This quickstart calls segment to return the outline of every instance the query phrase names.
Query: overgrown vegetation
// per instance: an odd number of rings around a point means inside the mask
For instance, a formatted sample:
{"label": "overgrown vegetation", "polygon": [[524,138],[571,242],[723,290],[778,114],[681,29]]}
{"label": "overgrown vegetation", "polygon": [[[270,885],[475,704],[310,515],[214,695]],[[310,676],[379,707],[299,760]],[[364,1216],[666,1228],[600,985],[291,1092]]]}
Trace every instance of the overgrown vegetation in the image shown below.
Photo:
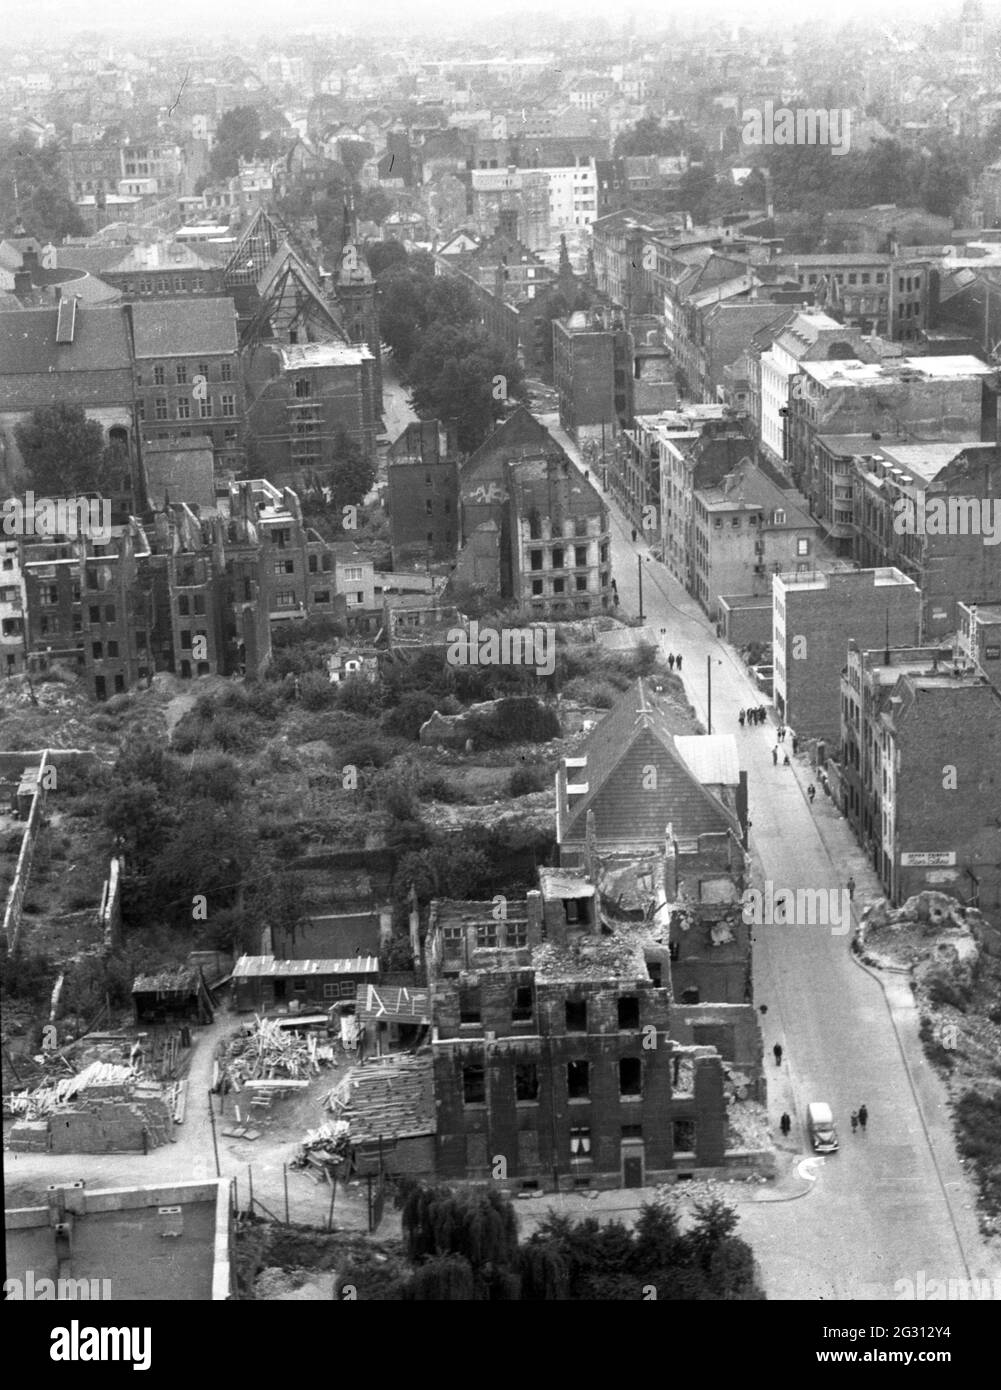
{"label": "overgrown vegetation", "polygon": [[395,1281],[373,1280],[368,1264],[352,1260],[338,1273],[337,1290],[362,1300],[445,1301],[737,1301],[762,1300],[750,1247],[735,1232],[739,1221],[734,1211],[718,1200],[696,1206],[694,1223],[683,1232],[674,1211],[662,1205],[645,1205],[633,1231],[616,1222],[603,1225],[593,1218],[575,1223],[568,1217],[550,1216],[527,1241],[519,1242],[516,1216],[511,1201],[495,1190],[469,1189],[458,1192],[445,1188],[402,1183],[400,1193],[405,1253],[409,1267]]}

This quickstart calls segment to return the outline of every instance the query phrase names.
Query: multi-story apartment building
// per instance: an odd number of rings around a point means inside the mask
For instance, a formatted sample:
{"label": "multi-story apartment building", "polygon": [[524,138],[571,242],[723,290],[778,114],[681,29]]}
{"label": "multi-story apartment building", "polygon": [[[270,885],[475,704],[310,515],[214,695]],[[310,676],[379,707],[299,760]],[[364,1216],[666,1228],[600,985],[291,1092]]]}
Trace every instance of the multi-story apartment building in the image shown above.
{"label": "multi-story apartment building", "polygon": [[862,362],[877,361],[875,351],[863,340],[860,330],[845,327],[827,314],[807,311],[798,313],[787,323],[777,320],[777,331],[768,349],[757,355],[760,365],[760,443],[766,457],[776,462],[786,461],[789,456],[788,442],[789,396],[790,383],[800,370],[799,363],[814,360],[856,360]]}
{"label": "multi-story apartment building", "polygon": [[389,449],[386,505],[390,526],[393,561],[397,568],[415,564],[427,565],[453,559],[458,545],[459,525],[458,461],[454,445],[440,421],[431,420],[411,423]]}
{"label": "multi-story apartment building", "polygon": [[510,539],[511,594],[515,602],[538,615],[569,619],[601,612],[612,606],[609,511],[596,489],[572,469],[544,460],[507,461],[505,469],[508,500],[507,533]]}
{"label": "multi-story apartment building", "polygon": [[270,657],[270,623],[263,592],[262,547],[254,523],[241,518],[198,518],[185,504],[173,504],[142,528],[134,519],[98,544],[87,538],[23,542],[22,557],[26,597],[26,651],[29,665],[40,670],[57,661],[81,672],[91,696],[101,700],[128,689],[157,670],[171,670],[185,679],[206,674],[260,674]]}
{"label": "multi-story apartment building", "polygon": [[689,405],[651,419],[651,428],[636,436],[649,440],[643,447],[651,452],[651,465],[658,473],[659,510],[656,520],[662,559],[676,579],[691,593],[696,593],[694,531],[694,497],[697,489],[714,486],[743,462],[753,456],[753,445],[746,418],[735,415],[725,407],[716,405]]}
{"label": "multi-story apartment building", "polygon": [[252,524],[261,543],[262,561],[260,588],[262,603],[272,622],[306,618],[311,615],[330,616],[343,614],[344,602],[338,603],[338,595],[342,593],[335,580],[337,543],[330,543],[304,524],[299,498],[292,489],[276,487],[264,478],[230,483],[228,505],[229,516],[242,520],[245,527]]}
{"label": "multi-story apartment building", "polygon": [[143,438],[164,439],[209,436],[220,464],[232,467],[242,463],[246,412],[238,349],[236,309],[228,298],[139,300],[124,307],[131,325],[139,429]]}
{"label": "multi-story apartment building", "polygon": [[633,342],[621,316],[614,311],[577,311],[566,319],[553,321],[553,379],[558,395],[561,426],[579,443],[590,437],[607,442],[632,423]]}
{"label": "multi-story apartment building", "polygon": [[[798,282],[803,289],[813,292],[816,301],[837,309],[847,325],[857,327],[864,333],[893,337],[893,281],[894,259],[890,254],[870,253],[819,253],[815,254],[790,254],[777,257],[770,263]],[[923,326],[923,318],[913,326]]]}
{"label": "multi-story apartment building", "polygon": [[882,646],[872,651],[852,642],[841,679],[842,794],[844,811],[894,904],[928,888],[947,893],[987,910],[1001,906],[1001,855],[997,819],[1001,798],[1001,691],[974,666],[962,670],[954,660],[952,648]]}
{"label": "multi-story apartment building", "polygon": [[[506,916],[498,921],[490,903],[436,901],[432,906],[426,950],[434,1001],[433,1072],[436,1114],[435,1163],[438,1178],[482,1181],[497,1173],[497,1155],[504,1156],[503,1179],[512,1190],[633,1187],[725,1162],[726,1131],[722,1060],[714,1046],[683,1043],[685,1010],[672,1001],[669,950],[628,927],[602,935],[599,899],[583,872],[541,870],[541,890],[507,906]],[[658,1048],[643,1050],[644,1029],[656,1031]]]}
{"label": "multi-story apartment building", "polygon": [[718,620],[720,597],[740,595],[764,595],[771,592],[774,573],[813,573],[818,562],[819,526],[806,510],[805,500],[793,490],[784,490],[747,459],[714,486],[695,489],[693,501],[693,539],[695,595],[711,619]]}
{"label": "multi-story apartment building", "polygon": [[[896,441],[993,439],[997,438],[997,370],[970,355],[906,358],[877,362],[853,360],[801,361],[789,392],[789,459],[795,483],[809,500],[811,512],[828,527],[842,526],[837,538],[851,542],[850,456],[821,448],[823,440],[832,436],[868,435]],[[831,471],[836,462],[840,472]]]}
{"label": "multi-story apartment building", "polygon": [[18,540],[0,537],[0,674],[7,676],[23,670],[25,657],[24,590],[21,568],[20,545]]}
{"label": "multi-story apartment building", "polygon": [[867,650],[879,644],[910,647],[920,642],[921,594],[914,582],[894,567],[872,569],[775,575],[773,579],[773,634],[774,702],[780,719],[803,739],[812,738],[832,743],[840,737],[840,674],[850,640]]}
{"label": "multi-story apartment building", "polygon": [[924,637],[930,641],[956,631],[960,600],[993,605],[1001,601],[1001,504],[998,499],[999,462],[997,444],[976,442],[912,444],[870,442],[865,453],[854,457],[852,480],[853,497],[854,559],[864,566],[894,565],[914,580],[922,592]]}

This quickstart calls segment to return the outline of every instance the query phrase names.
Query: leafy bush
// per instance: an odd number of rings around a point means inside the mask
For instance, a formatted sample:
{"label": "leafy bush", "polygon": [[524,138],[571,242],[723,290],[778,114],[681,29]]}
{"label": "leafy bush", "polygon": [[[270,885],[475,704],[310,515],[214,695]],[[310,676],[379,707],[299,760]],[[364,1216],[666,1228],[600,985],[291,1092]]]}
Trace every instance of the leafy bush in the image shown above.
{"label": "leafy bush", "polygon": [[230,756],[221,753],[205,755],[193,761],[188,777],[188,795],[194,799],[207,799],[221,803],[232,803],[240,800],[241,794],[241,775],[239,767]]}
{"label": "leafy bush", "polygon": [[314,712],[331,708],[337,704],[337,688],[323,672],[315,671],[307,673],[300,678],[299,693],[299,701],[304,709]]}
{"label": "leafy bush", "polygon": [[353,765],[357,767],[384,767],[393,758],[393,750],[386,742],[374,737],[359,737],[339,744],[339,749],[346,765]]}
{"label": "leafy bush", "polygon": [[967,1091],[955,1106],[959,1147],[963,1156],[974,1164],[981,1190],[982,1200],[989,1213],[993,1215],[1001,1214],[1001,1168],[997,1159],[1001,1150],[1001,1094],[986,1095],[975,1091]]}
{"label": "leafy bush", "polygon": [[395,707],[387,711],[382,720],[382,727],[392,736],[416,741],[421,727],[432,715],[437,707],[437,701],[424,691],[414,691],[404,696]]}
{"label": "leafy bush", "polygon": [[551,785],[552,779],[545,769],[535,766],[530,766],[526,764],[513,770],[510,777],[508,787],[509,794],[514,797],[519,797],[545,790]]}
{"label": "leafy bush", "polygon": [[950,1005],[965,1013],[969,1002],[969,990],[955,981],[945,967],[935,967],[927,973],[926,984],[929,1001],[937,1005]]}
{"label": "leafy bush", "polygon": [[617,701],[620,693],[609,681],[585,677],[575,677],[566,683],[562,691],[565,698],[596,709],[611,709]]}
{"label": "leafy bush", "polygon": [[49,1000],[57,973],[56,966],[44,953],[25,949],[20,946],[11,955],[4,951],[0,956],[0,984],[5,997],[22,1000],[39,1005]]}
{"label": "leafy bush", "polygon": [[371,715],[379,706],[379,696],[376,687],[366,679],[356,676],[352,676],[336,685],[337,707],[342,710],[359,715]]}
{"label": "leafy bush", "polygon": [[468,800],[462,788],[454,784],[447,778],[439,773],[431,772],[422,772],[419,777],[418,784],[418,793],[422,800],[431,800],[449,804],[465,804]]}

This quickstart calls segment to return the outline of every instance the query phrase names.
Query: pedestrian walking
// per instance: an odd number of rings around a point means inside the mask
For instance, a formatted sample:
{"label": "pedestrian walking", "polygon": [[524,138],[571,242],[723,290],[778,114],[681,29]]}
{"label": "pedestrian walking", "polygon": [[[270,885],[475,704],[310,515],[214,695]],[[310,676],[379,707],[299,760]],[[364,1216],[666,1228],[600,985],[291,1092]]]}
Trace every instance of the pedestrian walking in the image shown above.
{"label": "pedestrian walking", "polygon": [[673,653],[670,653],[668,657],[668,664],[671,671],[673,671],[675,666],[675,657]]}
{"label": "pedestrian walking", "polygon": [[636,528],[632,528],[631,535],[632,541],[635,543],[637,539],[637,532]]}
{"label": "pedestrian walking", "polygon": [[865,1132],[868,1118],[868,1110],[864,1103],[859,1107],[858,1114],[859,1123],[863,1132]]}
{"label": "pedestrian walking", "polygon": [[779,725],[777,732],[777,737],[780,742],[784,742],[786,730],[783,725]]}
{"label": "pedestrian walking", "polygon": [[857,1132],[859,1121],[859,1116],[857,1112],[853,1111],[851,1114],[850,1121],[853,1134]]}
{"label": "pedestrian walking", "polygon": [[784,754],[784,766],[790,766],[790,758],[787,750]]}
{"label": "pedestrian walking", "polygon": [[777,767],[778,759],[778,748],[776,744],[772,751],[773,761],[773,765]]}
{"label": "pedestrian walking", "polygon": [[745,727],[745,718],[746,718],[744,709],[739,710],[738,718],[739,724],[742,729]]}
{"label": "pedestrian walking", "polygon": [[614,603],[614,607],[618,608],[620,601],[619,596],[616,591],[613,595]]}
{"label": "pedestrian walking", "polygon": [[679,653],[676,657],[676,666],[678,671],[680,672],[682,665],[682,657]]}
{"label": "pedestrian walking", "polygon": [[851,875],[847,881],[846,887],[849,893],[850,902],[853,900],[856,884],[854,879]]}
{"label": "pedestrian walking", "polygon": [[784,1112],[781,1117],[780,1122],[780,1128],[783,1136],[786,1137],[789,1135],[791,1128],[791,1118],[788,1113]]}
{"label": "pedestrian walking", "polygon": [[782,1044],[777,1043],[772,1047],[776,1065],[781,1066],[783,1051]]}
{"label": "pedestrian walking", "polygon": [[665,641],[667,634],[667,628],[661,628],[660,633],[661,639]]}
{"label": "pedestrian walking", "polygon": [[812,805],[814,801],[816,793],[816,787],[812,782],[807,789],[807,793],[810,804]]}
{"label": "pedestrian walking", "polygon": [[798,754],[798,736],[793,735],[792,740],[792,747],[794,755]]}

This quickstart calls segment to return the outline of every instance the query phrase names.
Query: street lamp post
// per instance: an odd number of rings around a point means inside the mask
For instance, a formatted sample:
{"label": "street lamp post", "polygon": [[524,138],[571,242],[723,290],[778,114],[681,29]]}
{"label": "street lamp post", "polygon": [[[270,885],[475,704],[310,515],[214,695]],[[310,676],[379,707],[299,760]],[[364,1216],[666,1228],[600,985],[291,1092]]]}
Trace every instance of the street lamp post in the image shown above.
{"label": "street lamp post", "polygon": [[643,601],[642,557],[637,555],[638,576],[639,586],[639,618],[640,622],[644,622]]}
{"label": "street lamp post", "polygon": [[[712,735],[712,678],[711,669],[713,662],[713,658],[707,654],[707,734]],[[716,664],[722,664],[718,659]]]}

